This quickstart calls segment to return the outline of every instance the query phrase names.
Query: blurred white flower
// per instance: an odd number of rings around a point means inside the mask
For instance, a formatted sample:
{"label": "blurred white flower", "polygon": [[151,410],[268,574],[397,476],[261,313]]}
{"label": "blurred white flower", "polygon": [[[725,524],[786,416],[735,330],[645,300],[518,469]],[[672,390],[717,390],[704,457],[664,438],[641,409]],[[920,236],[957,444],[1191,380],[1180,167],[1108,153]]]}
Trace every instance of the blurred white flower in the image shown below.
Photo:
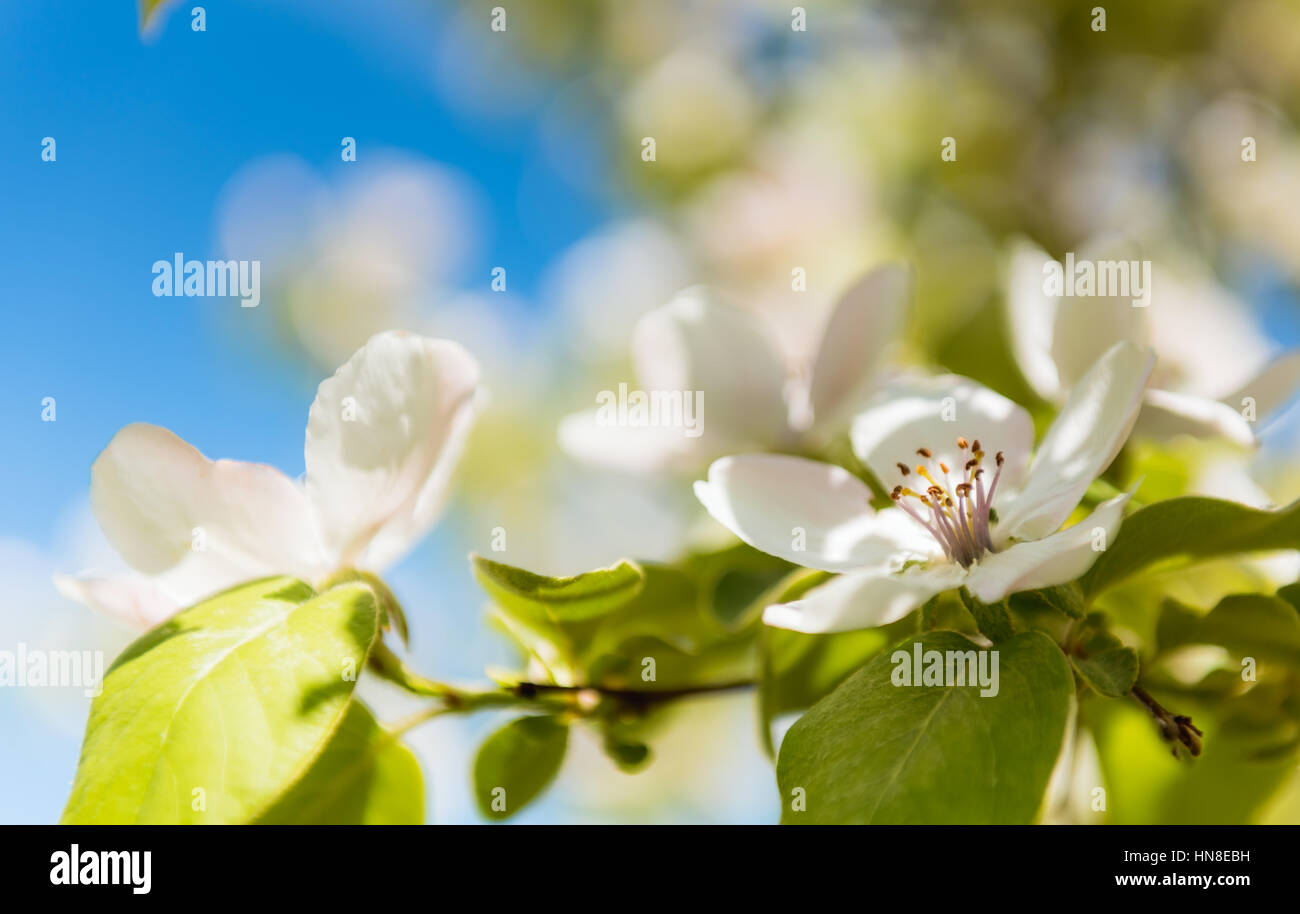
{"label": "blurred white flower", "polygon": [[911,280],[906,268],[890,264],[869,272],[842,295],[823,330],[820,346],[808,372],[790,372],[778,353],[770,335],[754,315],[714,300],[703,288],[690,288],[662,307],[643,316],[633,331],[632,349],[642,392],[699,394],[702,409],[697,430],[669,425],[610,424],[598,408],[564,417],[557,431],[562,448],[581,461],[636,472],[697,469],[719,455],[749,449],[788,449],[824,433],[864,401],[882,379],[903,322]]}
{"label": "blurred white flower", "polygon": [[211,461],[170,431],[154,425],[132,424],[120,430],[92,466],[91,503],[104,535],[135,573],[110,577],[55,577],[60,592],[138,627],[148,627],[205,597],[250,579],[287,573],[315,583],[342,569],[355,568],[378,572],[396,560],[436,521],[472,419],[479,366],[458,343],[389,332],[374,337],[319,387],[309,413],[305,447],[306,475],[301,485],[268,465],[226,460]]}
{"label": "blurred white flower", "polygon": [[692,272],[683,244],[664,226],[652,220],[634,220],[611,225],[571,246],[545,275],[545,299],[563,311],[586,345],[602,352],[624,344],[638,317],[669,299],[674,292],[690,284]]}
{"label": "blurred white flower", "polygon": [[622,115],[624,130],[639,150],[643,138],[650,137],[656,141],[656,167],[688,174],[720,163],[740,150],[758,118],[758,105],[747,85],[715,48],[683,48],[674,51],[640,76],[624,96]]}
{"label": "blurred white flower", "polygon": [[[710,282],[775,328],[778,351],[796,363],[808,359],[818,343],[817,332],[833,305],[832,293],[860,275],[865,264],[886,259],[894,249],[892,230],[880,217],[870,170],[854,159],[855,139],[817,123],[766,132],[756,143],[745,168],[726,171],[694,193],[685,206],[683,224],[691,251],[698,256]],[[795,269],[803,276],[801,287],[795,288]]]}
{"label": "blurred white flower", "polygon": [[240,172],[224,190],[219,219],[220,242],[226,257],[261,260],[279,331],[321,366],[336,366],[374,334],[395,326],[425,328],[427,302],[446,302],[455,277],[472,253],[476,239],[479,207],[464,179],[441,165],[376,149],[364,152],[367,166],[332,185],[297,158],[282,156],[259,160]]}
{"label": "blurred white flower", "polygon": [[[1267,252],[1278,269],[1287,272],[1293,281],[1300,281],[1300,213],[1294,203],[1300,196],[1300,139],[1295,128],[1270,102],[1242,94],[1231,94],[1206,107],[1188,125],[1186,137],[1177,146],[1187,163],[1189,174],[1208,211],[1223,228],[1230,240],[1244,241],[1253,248]],[[1275,61],[1270,61],[1265,68],[1274,69]]]}
{"label": "blurred white flower", "polygon": [[[1300,389],[1300,349],[1273,358],[1273,349],[1244,306],[1209,279],[1188,281],[1157,265],[1152,270],[1148,305],[1134,308],[1132,295],[1061,296],[1046,293],[1044,265],[1051,263],[1049,255],[1027,241],[1017,241],[1010,254],[1005,298],[1012,349],[1024,377],[1039,395],[1056,404],[1092,361],[1119,339],[1153,347],[1158,360],[1134,434],[1159,440],[1185,433],[1197,437],[1222,437],[1245,446],[1255,441],[1252,420],[1241,410],[1248,397],[1254,417],[1261,420],[1281,407]],[[1078,261],[1103,259],[1110,246],[1104,242],[1079,255]]]}
{"label": "blurred white flower", "polygon": [[[905,483],[919,483],[919,492],[900,484],[891,493],[897,507],[874,511],[868,486],[842,467],[784,455],[757,454],[722,458],[710,467],[707,480],[695,483],[696,495],[713,517],[750,545],[799,565],[839,573],[836,578],[807,592],[799,601],[767,607],[763,617],[767,625],[814,633],[873,627],[899,619],[938,593],[964,586],[981,601],[992,604],[1016,592],[1066,583],[1082,575],[1098,558],[1097,537],[1111,539],[1119,528],[1129,493],[1102,502],[1085,520],[1061,530],[1091,483],[1108,466],[1123,445],[1136,418],[1155,357],[1138,346],[1122,341],[1109,350],[1080,380],[1031,460],[1033,422],[1024,408],[969,379],[953,376],[924,379],[887,392],[853,421],[854,453],[882,482],[902,476]],[[985,487],[985,446],[998,449]]]}

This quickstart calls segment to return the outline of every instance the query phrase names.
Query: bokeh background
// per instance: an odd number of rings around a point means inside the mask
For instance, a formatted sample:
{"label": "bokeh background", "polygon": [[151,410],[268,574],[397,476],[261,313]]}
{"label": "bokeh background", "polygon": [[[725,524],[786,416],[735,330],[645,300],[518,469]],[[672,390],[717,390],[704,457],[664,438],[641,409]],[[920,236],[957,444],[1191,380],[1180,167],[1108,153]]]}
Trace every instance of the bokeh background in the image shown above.
{"label": "bokeh background", "polygon": [[[568,574],[625,556],[670,559],[703,522],[682,478],[632,477],[577,465],[556,447],[555,423],[632,375],[627,343],[634,319],[688,284],[708,281],[769,324],[791,366],[805,362],[835,295],[865,268],[892,257],[912,263],[919,283],[907,339],[917,359],[972,375],[1016,398],[1034,400],[1010,357],[1003,325],[1003,273],[1009,241],[1028,236],[1057,256],[1113,231],[1240,305],[1246,331],[1278,349],[1300,341],[1300,5],[1286,0],[1133,0],[1107,5],[1106,31],[1092,30],[1094,2],[805,2],[807,31],[792,30],[792,4],[756,0],[541,0],[489,3],[442,0],[227,0],[205,4],[206,31],[191,30],[193,2],[159,7],[144,31],[133,3],[51,1],[0,6],[0,253],[5,447],[0,448],[0,645],[117,651],[131,635],[56,594],[50,574],[116,567],[87,506],[88,466],[121,425],[140,420],[167,426],[210,456],[260,461],[300,474],[305,417],[316,385],[373,332],[395,326],[460,340],[483,362],[489,394],[446,518],[389,578],[411,615],[417,664],[443,679],[480,681],[484,665],[509,663],[510,648],[486,626],[464,556],[507,530],[506,562]],[[592,740],[573,745],[560,782],[521,821],[775,821],[778,801],[745,695],[692,701],[655,742],[656,763],[634,777],[617,772]],[[0,822],[55,820],[73,775],[87,704],[78,689],[0,689]],[[1295,410],[1264,428],[1259,452],[1245,455],[1187,441],[1174,444],[1194,468],[1175,488],[1281,504],[1300,494]],[[498,722],[489,715],[430,723],[411,737],[428,773],[431,821],[476,821],[467,777],[476,741]],[[255,258],[262,262],[262,305],[243,310],[234,299],[153,297],[151,264],[181,251],[190,259]],[[369,687],[381,720],[410,710],[400,696]],[[1241,137],[1257,137],[1258,161],[1242,165]],[[940,161],[940,142],[957,138],[958,162]],[[1295,787],[1281,791],[1275,818],[1297,803]],[[507,31],[491,31],[492,6],[506,8]],[[340,160],[342,138],[356,138],[357,162]],[[807,291],[791,291],[791,268],[807,270]],[[643,136],[656,137],[656,162],[640,158]],[[41,421],[43,398],[56,398],[57,421]],[[40,160],[45,136],[57,140],[57,161]],[[506,270],[506,291],[490,288],[496,267]]]}

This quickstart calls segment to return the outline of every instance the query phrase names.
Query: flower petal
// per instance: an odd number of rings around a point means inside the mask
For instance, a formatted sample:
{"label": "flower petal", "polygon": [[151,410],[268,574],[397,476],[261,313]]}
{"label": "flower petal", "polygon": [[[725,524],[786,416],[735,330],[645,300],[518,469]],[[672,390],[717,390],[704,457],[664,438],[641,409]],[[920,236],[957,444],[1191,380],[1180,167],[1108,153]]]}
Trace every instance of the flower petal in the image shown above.
{"label": "flower petal", "polygon": [[95,515],[109,542],[131,567],[146,574],[158,574],[185,562],[222,587],[267,574],[311,575],[321,570],[322,556],[306,501],[299,486],[271,466],[227,460],[211,461],[170,431],[154,425],[134,424],[121,429],[95,461],[91,471],[91,503]]}
{"label": "flower petal", "polygon": [[429,339],[400,332],[384,332],[373,337],[332,376],[321,383],[309,414],[305,446],[307,495],[314,510],[322,541],[337,566],[361,562],[368,546],[389,526],[383,550],[387,558],[403,550],[431,524],[440,506],[448,478],[458,458],[466,427],[470,420],[479,375],[477,363],[461,345],[450,341]]}
{"label": "flower petal", "polygon": [[1245,447],[1255,444],[1253,428],[1243,415],[1225,403],[1194,395],[1148,388],[1134,431],[1137,436],[1165,441],[1181,434],[1199,438],[1221,437]]}
{"label": "flower petal", "polygon": [[632,347],[639,381],[647,392],[703,392],[703,426],[705,435],[714,441],[735,440],[746,446],[766,447],[783,439],[788,423],[785,395],[786,369],[757,319],[745,311],[716,302],[701,286],[683,291],[667,304],[644,315],[634,329]]}
{"label": "flower petal", "polygon": [[1051,351],[1053,327],[1055,321],[1058,298],[1044,292],[1044,265],[1053,261],[1050,256],[1031,242],[1021,239],[1014,243],[1009,256],[1005,284],[1005,300],[1009,338],[1013,355],[1023,375],[1033,390],[1046,400],[1055,401],[1062,393],[1056,364]]}
{"label": "flower petal", "polygon": [[876,569],[845,574],[809,591],[800,600],[766,607],[763,616],[764,624],[807,633],[829,633],[880,626],[901,618],[937,594],[961,585],[965,577],[964,569],[950,562],[938,562],[893,573],[880,569]]}
{"label": "flower petal", "polygon": [[888,264],[869,271],[840,296],[825,326],[812,370],[810,395],[815,421],[824,426],[841,418],[844,409],[854,407],[868,395],[879,374],[885,354],[899,340],[912,281],[908,268],[898,264]]}
{"label": "flower petal", "polygon": [[[1093,294],[1081,296],[1057,296],[1052,338],[1052,356],[1058,370],[1060,383],[1064,391],[1070,390],[1113,345],[1122,340],[1142,345],[1146,340],[1145,309],[1132,305],[1137,296],[1131,294],[1115,296]],[[1098,264],[1103,261],[1132,265],[1119,239],[1106,239],[1080,254],[1074,262]],[[1065,282],[1070,283],[1072,278],[1066,275]]]}
{"label": "flower petal", "polygon": [[[960,451],[956,443],[959,435],[974,443],[977,439],[988,455],[986,466],[996,452],[1003,451],[1006,460],[1000,485],[1013,489],[1019,486],[1033,445],[1033,423],[1028,413],[1017,404],[970,379],[955,374],[928,378],[919,378],[893,384],[873,399],[873,403],[855,417],[850,431],[854,451],[887,489],[904,481],[897,464],[912,466],[925,461],[917,455],[920,448],[930,449],[935,461],[946,463],[953,472],[952,483],[961,482],[963,465],[971,453]],[[915,484],[915,475],[906,480]]]}
{"label": "flower petal", "polygon": [[[986,555],[970,571],[966,584],[971,593],[985,603],[996,603],[1012,593],[1064,584],[1077,579],[1093,565],[1104,548],[1111,543],[1122,522],[1124,508],[1132,493],[1124,493],[1101,504],[1090,515],[1074,525],[1042,539],[1016,543],[999,552]],[[1096,548],[1099,539],[1101,548]]]}
{"label": "flower petal", "polygon": [[1071,513],[1092,481],[1105,470],[1123,445],[1137,417],[1146,384],[1154,362],[1153,353],[1128,341],[1114,345],[1079,382],[1038,448],[1022,489],[1009,505],[994,503],[1001,517],[994,532],[998,540],[1005,543],[1010,538],[1039,539],[1057,530]]}
{"label": "flower petal", "polygon": [[871,492],[865,484],[841,467],[790,456],[759,454],[722,458],[711,465],[707,481],[695,482],[695,493],[711,515],[749,545],[799,565],[830,571],[843,571],[900,562],[907,557],[927,558],[938,553],[939,547],[918,524],[894,507],[878,513],[870,507]]}
{"label": "flower petal", "polygon": [[150,578],[136,573],[113,577],[68,576],[56,575],[54,581],[57,590],[66,597],[113,618],[136,630],[145,630],[165,620],[183,607],[168,595]]}
{"label": "flower petal", "polygon": [[[1158,356],[1152,384],[1158,388],[1217,399],[1245,384],[1264,369],[1274,348],[1249,307],[1197,266],[1161,264],[1151,303],[1145,310],[1152,348]],[[1239,400],[1228,400],[1230,405],[1239,404]]]}
{"label": "flower petal", "polygon": [[378,531],[369,546],[356,562],[359,566],[377,571],[386,568],[400,560],[432,527],[445,506],[451,479],[462,455],[474,417],[473,407],[466,407],[455,413],[443,451],[415,501],[393,515]]}
{"label": "flower petal", "polygon": [[1246,397],[1253,398],[1256,416],[1261,420],[1278,411],[1292,400],[1300,389],[1300,349],[1289,351],[1267,363],[1257,375],[1225,399],[1226,404],[1235,410],[1242,406],[1242,402]]}

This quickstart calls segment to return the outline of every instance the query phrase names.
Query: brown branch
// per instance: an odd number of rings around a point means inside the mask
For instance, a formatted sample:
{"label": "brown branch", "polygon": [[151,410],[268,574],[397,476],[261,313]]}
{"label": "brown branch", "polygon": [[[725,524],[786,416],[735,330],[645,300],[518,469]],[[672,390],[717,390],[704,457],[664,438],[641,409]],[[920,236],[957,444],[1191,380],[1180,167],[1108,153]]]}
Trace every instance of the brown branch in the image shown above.
{"label": "brown branch", "polygon": [[1147,708],[1159,723],[1162,737],[1173,746],[1173,753],[1177,757],[1179,744],[1185,747],[1191,756],[1199,756],[1202,748],[1202,732],[1193,723],[1190,717],[1183,715],[1174,715],[1157,702],[1146,690],[1136,683],[1131,690],[1134,697]]}

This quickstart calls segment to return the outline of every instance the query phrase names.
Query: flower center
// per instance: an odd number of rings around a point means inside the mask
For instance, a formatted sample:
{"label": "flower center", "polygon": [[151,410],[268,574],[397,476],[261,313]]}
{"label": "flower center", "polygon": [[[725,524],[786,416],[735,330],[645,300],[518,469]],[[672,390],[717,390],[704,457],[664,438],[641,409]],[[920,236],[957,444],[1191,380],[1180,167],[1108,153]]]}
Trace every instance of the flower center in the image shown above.
{"label": "flower center", "polygon": [[[960,436],[956,442],[963,455],[970,454],[963,466],[963,480],[952,486],[949,466],[933,460],[931,449],[921,447],[916,453],[927,461],[912,468],[901,462],[896,465],[905,479],[914,472],[929,484],[923,492],[914,491],[906,485],[897,485],[890,497],[933,536],[950,559],[967,568],[985,554],[995,551],[989,529],[992,503],[1004,462],[1002,451],[995,454],[996,471],[986,493],[982,463],[985,454],[978,440],[971,442]],[[921,506],[914,505],[907,499],[917,499]]]}

